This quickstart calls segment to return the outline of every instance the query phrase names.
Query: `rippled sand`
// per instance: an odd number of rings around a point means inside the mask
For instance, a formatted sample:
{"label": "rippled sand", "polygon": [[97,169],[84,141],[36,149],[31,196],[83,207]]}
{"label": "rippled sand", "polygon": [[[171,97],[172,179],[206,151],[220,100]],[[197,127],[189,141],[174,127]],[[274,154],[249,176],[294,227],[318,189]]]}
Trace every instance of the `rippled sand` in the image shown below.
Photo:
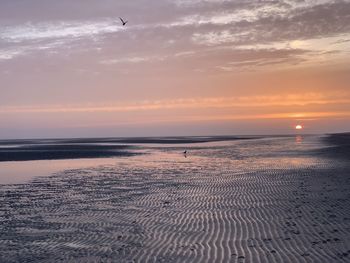
{"label": "rippled sand", "polygon": [[49,177],[39,177],[27,184],[0,186],[0,262],[247,262],[350,262],[350,163],[342,158],[331,158],[334,149],[325,144],[320,137],[298,137],[294,138],[277,138],[243,141],[234,141],[191,146],[186,159],[181,153],[183,148],[158,146],[143,149],[148,154],[116,159],[115,164],[89,168],[64,171]]}

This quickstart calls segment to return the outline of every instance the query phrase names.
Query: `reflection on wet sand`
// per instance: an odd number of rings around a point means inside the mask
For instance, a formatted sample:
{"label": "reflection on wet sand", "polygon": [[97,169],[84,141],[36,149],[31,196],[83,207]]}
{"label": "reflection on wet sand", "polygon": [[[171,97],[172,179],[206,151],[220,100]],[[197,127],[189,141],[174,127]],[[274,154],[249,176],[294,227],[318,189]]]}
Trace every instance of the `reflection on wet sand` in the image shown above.
{"label": "reflection on wet sand", "polygon": [[303,139],[304,138],[300,135],[297,135],[295,138],[296,143],[300,144],[301,142],[302,144]]}
{"label": "reflection on wet sand", "polygon": [[[59,172],[51,176],[36,177],[29,183],[0,186],[0,245],[2,250],[0,262],[195,262],[347,262],[349,258],[350,228],[349,164],[341,159],[332,159],[322,154],[326,146],[321,137],[306,136],[299,142],[293,137],[280,137],[241,141],[235,141],[185,146],[192,153],[185,158],[182,153],[183,146],[156,146],[144,145],[138,149],[144,154],[124,158],[106,159],[112,163],[94,163],[84,168],[78,167]],[[326,148],[328,153],[334,148]]]}

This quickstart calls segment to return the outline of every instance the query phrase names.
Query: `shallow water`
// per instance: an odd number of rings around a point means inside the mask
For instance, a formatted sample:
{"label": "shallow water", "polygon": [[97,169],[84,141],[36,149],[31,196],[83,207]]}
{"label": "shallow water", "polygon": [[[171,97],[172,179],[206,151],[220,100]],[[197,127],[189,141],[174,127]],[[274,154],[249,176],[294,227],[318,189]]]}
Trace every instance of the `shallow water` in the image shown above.
{"label": "shallow water", "polygon": [[101,165],[111,165],[115,162],[113,158],[97,158],[93,159],[79,159],[57,160],[49,160],[27,161],[22,161],[0,162],[0,184],[19,184],[28,183],[36,177],[53,175],[54,174],[65,170],[82,168],[97,167]]}
{"label": "shallow water", "polygon": [[[0,245],[1,251],[0,262],[121,262],[215,262],[348,262],[350,249],[350,213],[349,164],[341,160],[330,159],[316,153],[329,147],[319,136],[298,136],[294,137],[273,137],[261,139],[174,145],[150,144],[139,144],[134,150],[143,154],[129,157],[101,159],[63,161],[38,161],[35,167],[51,167],[60,162],[54,174],[44,169],[47,176],[26,177],[27,183],[0,186]],[[13,173],[24,173],[13,165]],[[187,157],[181,153],[185,148],[188,152]],[[64,166],[66,162],[72,164],[71,168]]]}
{"label": "shallow water", "polygon": [[[203,156],[221,158],[229,158],[233,160],[249,159],[250,162],[255,158],[259,158],[260,163],[264,157],[268,161],[274,161],[273,157],[281,158],[281,155],[286,155],[292,161],[301,162],[304,157],[300,155],[315,148],[324,147],[319,143],[320,136],[293,136],[291,137],[273,137],[261,139],[229,141],[212,142],[189,144],[180,143],[175,145],[163,143],[159,144],[150,143],[142,144],[128,143],[136,148],[131,151],[143,155],[132,157],[129,156],[125,157],[121,156],[109,158],[101,158],[53,160],[18,161],[0,162],[0,184],[17,184],[30,182],[33,178],[41,176],[48,176],[66,170],[82,168],[91,168],[106,165],[112,166],[121,163],[130,162],[131,165],[152,163],[159,158],[164,159],[168,159],[172,162],[182,162],[184,157],[182,153],[185,148],[188,151],[187,158],[194,158],[194,156]],[[62,145],[61,141],[45,140],[38,140],[24,143],[13,142],[13,144],[0,145],[3,148],[19,148],[25,146],[50,145]],[[90,145],[118,146],[119,144],[115,142],[99,142],[89,141],[86,143],[74,143],[79,146]],[[294,160],[290,155],[297,156]]]}

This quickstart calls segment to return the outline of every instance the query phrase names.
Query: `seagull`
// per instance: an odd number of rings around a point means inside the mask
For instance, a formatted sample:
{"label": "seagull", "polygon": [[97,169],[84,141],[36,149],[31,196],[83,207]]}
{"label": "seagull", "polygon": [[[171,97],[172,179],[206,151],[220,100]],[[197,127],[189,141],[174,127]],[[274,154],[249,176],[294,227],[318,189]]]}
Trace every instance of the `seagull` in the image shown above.
{"label": "seagull", "polygon": [[121,21],[123,26],[125,26],[128,22],[129,21],[124,21],[120,16],[119,18]]}
{"label": "seagull", "polygon": [[187,151],[186,149],[183,153],[186,157],[187,154]]}

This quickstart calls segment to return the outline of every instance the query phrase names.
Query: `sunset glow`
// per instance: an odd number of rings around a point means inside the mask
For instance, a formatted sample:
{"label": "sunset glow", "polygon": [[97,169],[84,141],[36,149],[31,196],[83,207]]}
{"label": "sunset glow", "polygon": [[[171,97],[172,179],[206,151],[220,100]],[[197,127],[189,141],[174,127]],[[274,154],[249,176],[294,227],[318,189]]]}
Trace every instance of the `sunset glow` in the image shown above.
{"label": "sunset glow", "polygon": [[302,130],[303,128],[303,126],[301,125],[296,125],[295,128],[297,130]]}
{"label": "sunset glow", "polygon": [[[350,1],[241,1],[169,1],[153,2],[149,6],[140,0],[128,2],[106,1],[103,5],[98,1],[87,4],[83,1],[5,1],[0,3],[0,66],[1,90],[0,103],[0,138],[39,137],[102,136],[143,136],[142,132],[155,135],[291,133],[289,119],[305,123],[310,133],[337,132],[350,130],[350,44],[350,18],[346,12],[350,7]],[[124,16],[129,22],[125,27],[120,24],[119,16]],[[152,128],[145,129],[145,123],[152,123]]]}

